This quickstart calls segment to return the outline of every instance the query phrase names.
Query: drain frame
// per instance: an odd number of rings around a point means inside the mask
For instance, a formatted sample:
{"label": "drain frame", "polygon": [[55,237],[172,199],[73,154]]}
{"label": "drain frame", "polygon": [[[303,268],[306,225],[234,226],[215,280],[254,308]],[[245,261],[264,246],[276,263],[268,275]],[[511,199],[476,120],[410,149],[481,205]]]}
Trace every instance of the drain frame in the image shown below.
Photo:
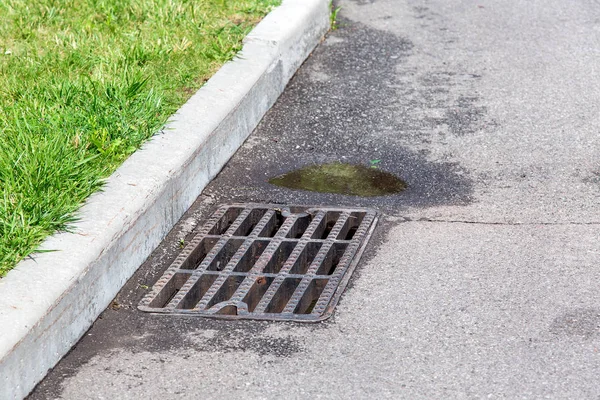
{"label": "drain frame", "polygon": [[375,209],[363,208],[304,206],[290,206],[250,203],[233,203],[219,206],[194,237],[180,253],[137,306],[140,311],[156,314],[172,314],[224,319],[241,319],[306,322],[320,322],[330,317],[360,260],[378,221],[379,214]]}

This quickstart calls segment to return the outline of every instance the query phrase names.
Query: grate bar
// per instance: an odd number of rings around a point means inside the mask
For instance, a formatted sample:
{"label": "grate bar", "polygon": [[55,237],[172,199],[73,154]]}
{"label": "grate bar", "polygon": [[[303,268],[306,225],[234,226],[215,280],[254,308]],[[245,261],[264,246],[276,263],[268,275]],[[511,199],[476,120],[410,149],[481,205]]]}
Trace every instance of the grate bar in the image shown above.
{"label": "grate bar", "polygon": [[226,214],[229,211],[230,207],[225,206],[218,209],[210,218],[201,229],[196,236],[196,238],[204,236],[209,235],[211,230],[213,230],[219,222]]}
{"label": "grate bar", "polygon": [[235,220],[224,233],[224,236],[232,236],[246,219],[252,211],[252,209],[244,209]]}

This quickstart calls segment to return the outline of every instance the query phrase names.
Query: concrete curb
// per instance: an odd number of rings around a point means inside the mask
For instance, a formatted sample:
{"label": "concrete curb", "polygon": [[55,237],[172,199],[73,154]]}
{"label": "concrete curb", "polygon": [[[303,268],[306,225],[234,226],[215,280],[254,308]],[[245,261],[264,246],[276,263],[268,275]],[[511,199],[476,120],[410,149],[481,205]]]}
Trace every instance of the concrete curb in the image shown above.
{"label": "concrete curb", "polygon": [[37,254],[34,260],[24,260],[0,282],[0,399],[23,398],[70,349],[93,323],[139,266],[150,254],[210,181],[215,176],[253,130],[284,89],[287,83],[329,28],[329,0],[284,0],[282,5],[270,13],[248,36],[239,57],[222,67],[172,118],[163,131],[127,160],[108,180],[103,192],[93,195],[80,211],[81,220],[74,228],[74,233],[58,233],[45,241],[41,248],[59,251]]}

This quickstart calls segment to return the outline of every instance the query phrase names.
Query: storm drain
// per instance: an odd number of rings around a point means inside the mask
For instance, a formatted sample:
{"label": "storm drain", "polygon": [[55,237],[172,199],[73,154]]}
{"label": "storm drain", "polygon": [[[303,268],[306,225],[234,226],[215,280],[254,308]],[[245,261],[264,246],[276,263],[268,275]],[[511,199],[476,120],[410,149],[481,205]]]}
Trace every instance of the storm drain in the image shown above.
{"label": "storm drain", "polygon": [[222,206],[216,211],[194,239],[190,242],[140,303],[138,308],[146,312],[194,315],[219,318],[235,318],[278,320],[320,321],[330,316],[355,267],[374,228],[377,218],[377,212],[367,209],[289,207],[249,204]]}

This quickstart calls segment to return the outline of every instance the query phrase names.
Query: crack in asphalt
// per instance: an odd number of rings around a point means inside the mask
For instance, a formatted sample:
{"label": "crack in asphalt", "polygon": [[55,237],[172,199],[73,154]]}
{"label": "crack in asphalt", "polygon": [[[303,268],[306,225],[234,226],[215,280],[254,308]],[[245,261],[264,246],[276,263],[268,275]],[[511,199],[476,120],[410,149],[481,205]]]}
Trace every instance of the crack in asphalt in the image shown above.
{"label": "crack in asphalt", "polygon": [[401,216],[400,218],[405,220],[399,222],[420,222],[443,223],[458,223],[465,224],[488,225],[511,226],[537,226],[541,225],[544,226],[577,226],[600,225],[600,222],[490,222],[480,221],[462,220],[440,219],[433,219],[424,217],[418,218],[405,217]]}

